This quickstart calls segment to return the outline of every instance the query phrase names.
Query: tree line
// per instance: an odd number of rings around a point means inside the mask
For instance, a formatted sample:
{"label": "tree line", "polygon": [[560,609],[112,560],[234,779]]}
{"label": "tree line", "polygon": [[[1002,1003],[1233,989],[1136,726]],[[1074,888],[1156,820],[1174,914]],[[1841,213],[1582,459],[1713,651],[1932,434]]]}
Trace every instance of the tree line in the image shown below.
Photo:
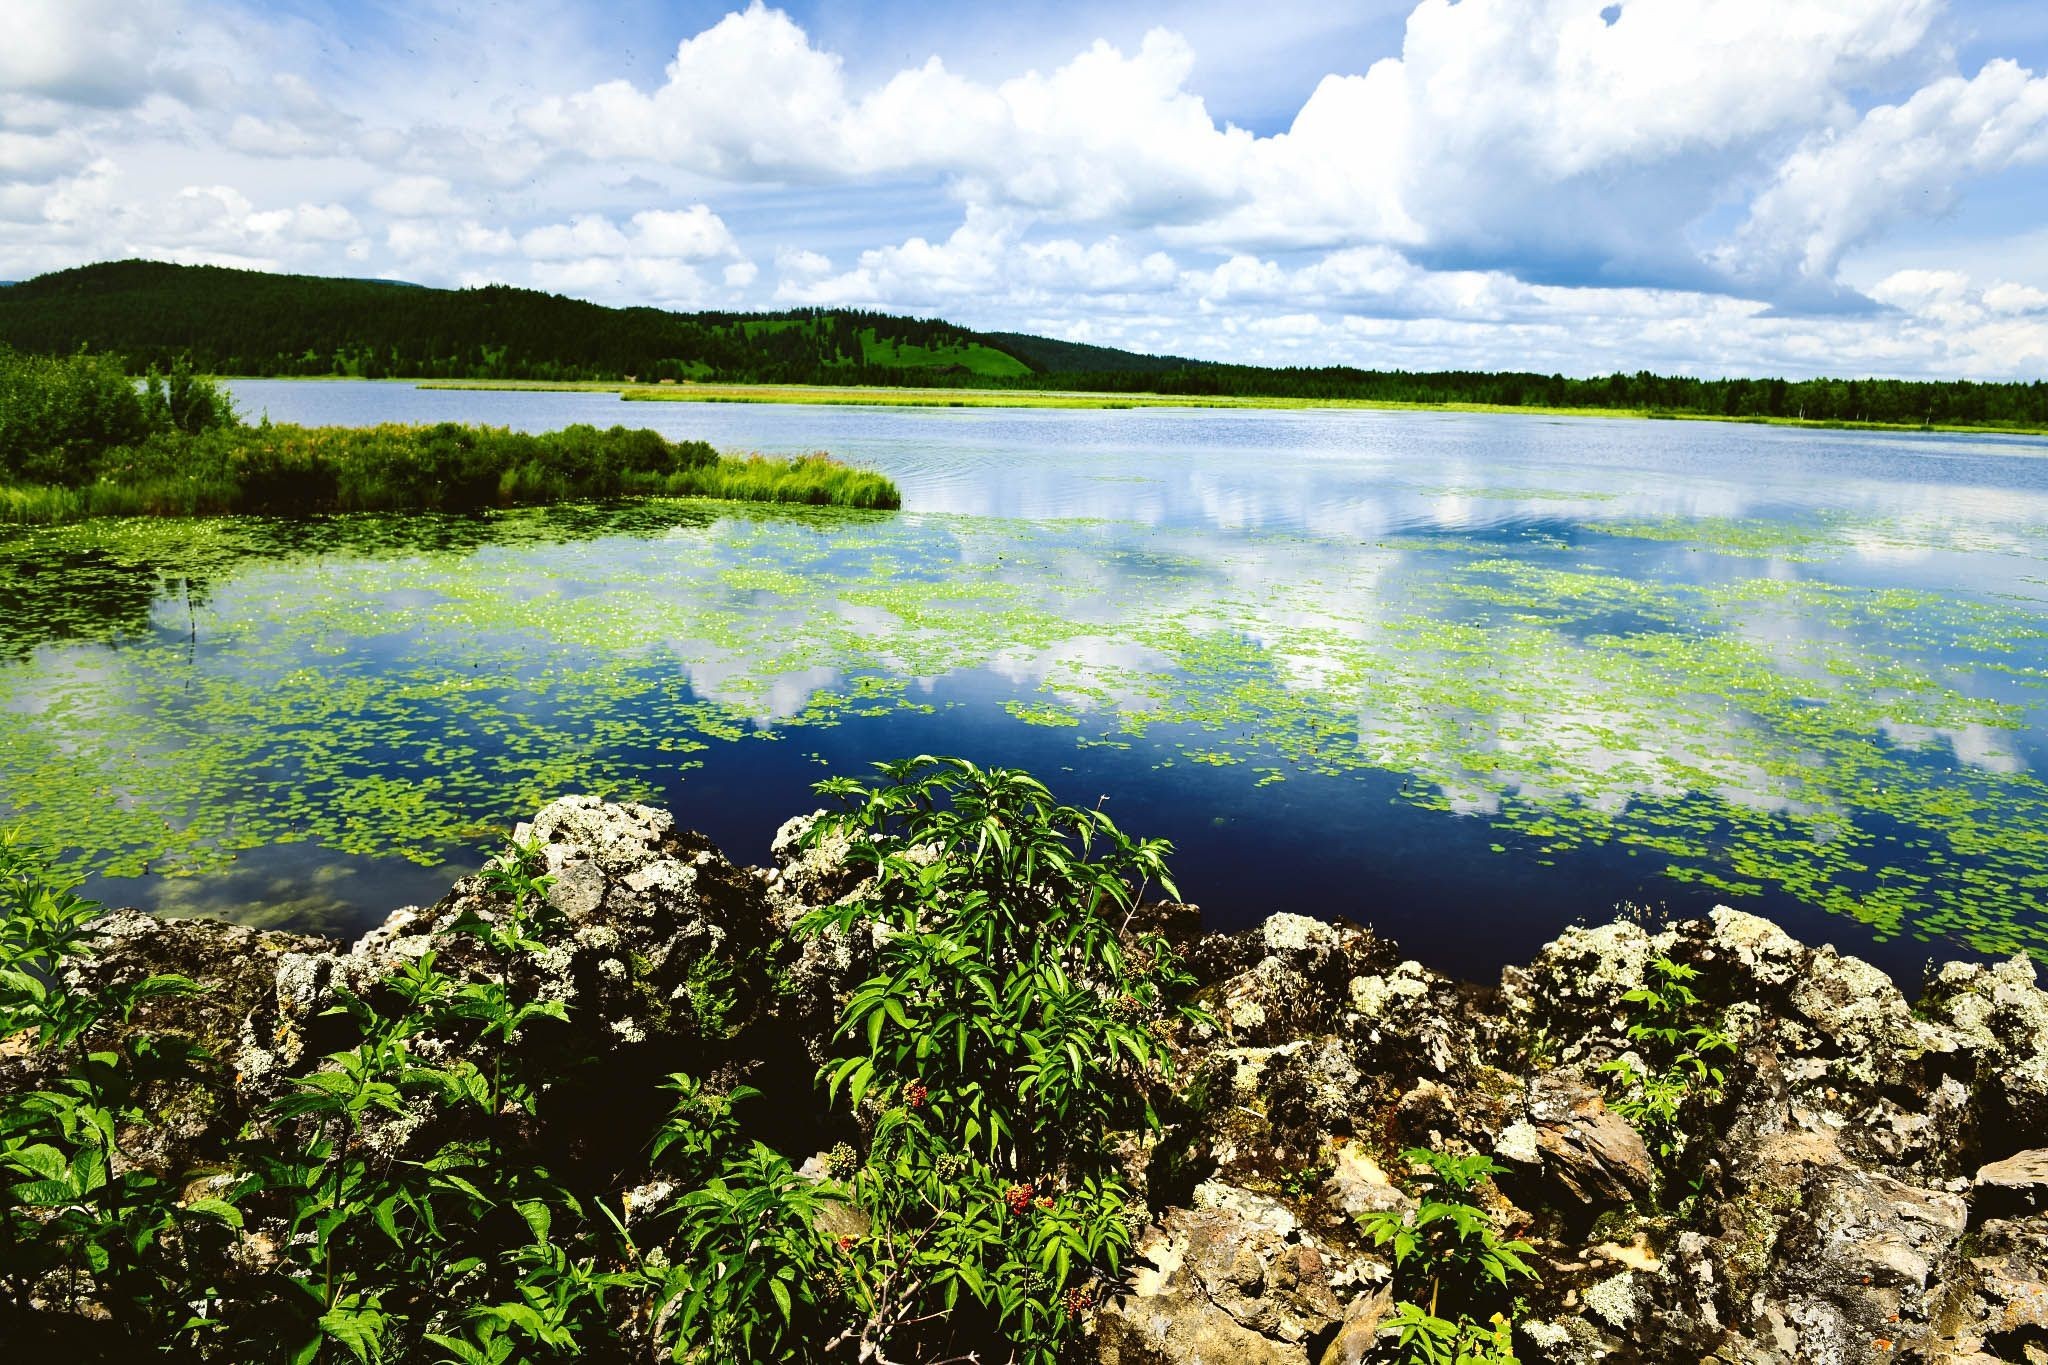
{"label": "tree line", "polygon": [[[802,309],[770,314],[613,308],[506,285],[447,291],[395,283],[125,261],[63,271],[0,290],[0,342],[30,353],[65,354],[84,348],[118,355],[133,374],[185,361],[198,371],[232,375],[567,381],[704,381],[799,384],[928,385],[1437,404],[1454,403],[1861,423],[2048,427],[2048,383],[1866,379],[1698,378],[1641,372],[1588,378],[1521,372],[1375,370],[1346,367],[1281,368],[1196,362],[1006,333],[978,333],[947,322],[852,310]],[[869,341],[923,351],[914,362],[876,363]],[[1013,357],[1029,372],[994,373],[980,360],[992,351]]]}

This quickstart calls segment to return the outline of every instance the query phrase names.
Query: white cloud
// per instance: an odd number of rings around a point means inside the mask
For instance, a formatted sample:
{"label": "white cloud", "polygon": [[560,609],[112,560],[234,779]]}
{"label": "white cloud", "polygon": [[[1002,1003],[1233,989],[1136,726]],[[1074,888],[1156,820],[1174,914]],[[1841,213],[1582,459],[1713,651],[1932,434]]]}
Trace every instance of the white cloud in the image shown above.
{"label": "white cloud", "polygon": [[[1262,139],[1215,120],[1189,85],[1196,55],[1181,37],[1156,29],[1129,55],[1099,41],[1054,71],[985,84],[950,73],[936,56],[860,93],[837,56],[817,47],[789,16],[756,2],[679,45],[662,84],[647,92],[619,80],[527,108],[522,122],[569,153],[649,159],[733,180],[867,179],[880,176],[945,175],[963,202],[1069,221],[1112,220],[1161,229],[1171,241],[1212,248],[1397,246],[1439,263],[1501,268],[1533,281],[1715,285],[1733,265],[1724,252],[1703,256],[1690,234],[1704,218],[1776,166],[1786,146],[1852,116],[1854,91],[1920,54],[1941,0],[1634,0],[1604,9],[1596,0],[1421,0],[1408,19],[1402,55],[1323,79],[1284,133]],[[1992,114],[2011,90],[1983,90]]]}
{"label": "white cloud", "polygon": [[1184,90],[1195,56],[1184,40],[1162,29],[1150,33],[1131,57],[1099,41],[1047,76],[1033,71],[992,87],[955,76],[935,57],[857,98],[849,92],[841,59],[816,47],[788,15],[756,3],[680,44],[662,85],[648,94],[621,80],[541,102],[522,113],[523,125],[559,146],[599,157],[643,157],[737,180],[800,180],[931,173],[956,174],[970,200],[1012,204],[1076,218],[1172,212],[1173,206],[1227,199],[1236,184],[1230,161],[1252,145],[1249,134],[1216,128],[1200,98]]}
{"label": "white cloud", "polygon": [[162,58],[179,16],[176,4],[139,5],[120,0],[10,0],[5,18],[6,40],[0,43],[0,89],[17,93],[30,93],[81,104],[114,106],[133,104],[153,86],[152,69]]}
{"label": "white cloud", "polygon": [[[367,32],[336,49],[306,20],[229,0],[209,7],[16,0],[0,55],[0,279],[121,254],[221,260],[444,283],[522,282],[611,302],[724,307],[833,302],[942,314],[968,324],[1219,358],[1537,369],[2039,374],[2048,318],[2048,239],[2001,226],[2048,200],[2048,81],[2007,60],[1955,72],[1944,0],[1416,0],[1395,45],[1346,51],[1328,14],[1286,4],[1231,23],[1325,35],[1326,63],[1269,86],[1256,137],[1209,104],[1221,28],[1190,9],[1170,13],[1202,44],[1101,11],[1047,11],[1029,58],[974,51],[869,64],[898,40],[839,55],[788,15],[757,2],[693,34],[646,35],[674,57],[651,81],[604,80],[618,54],[576,45],[583,21],[517,0],[548,33],[546,59],[434,49],[457,31],[432,7],[402,45]],[[1910,228],[1932,211],[1969,223],[1972,187],[1995,175],[2005,211],[1973,233]]]}
{"label": "white cloud", "polygon": [[1756,199],[1736,241],[1724,256],[1739,274],[1767,279],[1776,271],[1809,281],[1831,282],[1846,251],[1901,217],[1947,211],[1965,183],[2019,163],[2048,160],[2048,83],[2008,60],[1987,63],[1974,78],[1947,77],[1923,87],[1902,104],[1874,107],[1844,134],[1828,130],[1812,137],[1781,165],[1772,184]]}
{"label": "white cloud", "polygon": [[631,220],[635,249],[647,255],[687,260],[703,260],[740,254],[737,243],[723,221],[701,202],[684,210],[648,210],[635,214]]}
{"label": "white cloud", "polygon": [[519,246],[527,257],[537,260],[559,260],[598,256],[624,255],[631,246],[625,234],[605,216],[593,214],[578,215],[571,223],[550,225],[529,231],[519,239]]}
{"label": "white cloud", "polygon": [[443,215],[457,211],[460,207],[448,180],[436,175],[404,175],[396,178],[374,189],[369,196],[371,203],[385,212],[400,217],[423,217]]}

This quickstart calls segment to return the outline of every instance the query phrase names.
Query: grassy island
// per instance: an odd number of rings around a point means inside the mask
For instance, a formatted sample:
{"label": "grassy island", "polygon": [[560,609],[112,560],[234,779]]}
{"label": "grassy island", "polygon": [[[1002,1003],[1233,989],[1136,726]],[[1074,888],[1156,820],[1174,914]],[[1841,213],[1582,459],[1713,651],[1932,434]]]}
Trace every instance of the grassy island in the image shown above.
{"label": "grassy island", "polygon": [[219,387],[181,365],[136,385],[113,358],[83,354],[57,359],[0,353],[0,521],[46,523],[109,515],[302,514],[352,511],[467,510],[568,500],[633,496],[695,497],[885,509],[900,507],[900,495],[890,479],[816,454],[789,458],[723,455],[702,441],[674,442],[651,430],[579,425],[545,435],[450,423],[427,426],[319,427],[242,423]]}

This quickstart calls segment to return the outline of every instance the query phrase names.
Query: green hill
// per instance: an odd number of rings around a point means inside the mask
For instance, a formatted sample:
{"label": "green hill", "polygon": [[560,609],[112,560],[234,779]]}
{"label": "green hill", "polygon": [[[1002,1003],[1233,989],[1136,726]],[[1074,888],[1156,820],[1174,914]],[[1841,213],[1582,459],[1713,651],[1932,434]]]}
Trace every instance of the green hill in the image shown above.
{"label": "green hill", "polygon": [[[613,308],[506,285],[452,291],[394,282],[275,274],[213,267],[122,260],[47,274],[0,291],[0,342],[28,352],[112,351],[137,370],[185,356],[201,370],[224,374],[562,380],[627,378],[792,383],[901,383],[913,371],[917,382],[1024,380],[1046,368],[1029,353],[946,322],[843,310],[802,310],[779,314],[679,313],[651,308]],[[1170,363],[1106,351],[1139,369]]]}

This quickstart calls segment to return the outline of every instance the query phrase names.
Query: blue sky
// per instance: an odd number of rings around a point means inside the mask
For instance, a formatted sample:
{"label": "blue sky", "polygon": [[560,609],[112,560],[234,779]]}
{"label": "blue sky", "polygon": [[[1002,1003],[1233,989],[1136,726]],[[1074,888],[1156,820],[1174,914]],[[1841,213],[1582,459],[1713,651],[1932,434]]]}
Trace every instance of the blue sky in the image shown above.
{"label": "blue sky", "polygon": [[853,305],[1207,358],[1381,366],[2040,378],[2048,375],[2048,3],[2003,0],[1461,0],[987,6],[836,0],[772,6],[495,0],[240,3],[12,0],[0,67],[0,279],[130,255],[459,285],[504,281],[610,302],[697,309]]}

